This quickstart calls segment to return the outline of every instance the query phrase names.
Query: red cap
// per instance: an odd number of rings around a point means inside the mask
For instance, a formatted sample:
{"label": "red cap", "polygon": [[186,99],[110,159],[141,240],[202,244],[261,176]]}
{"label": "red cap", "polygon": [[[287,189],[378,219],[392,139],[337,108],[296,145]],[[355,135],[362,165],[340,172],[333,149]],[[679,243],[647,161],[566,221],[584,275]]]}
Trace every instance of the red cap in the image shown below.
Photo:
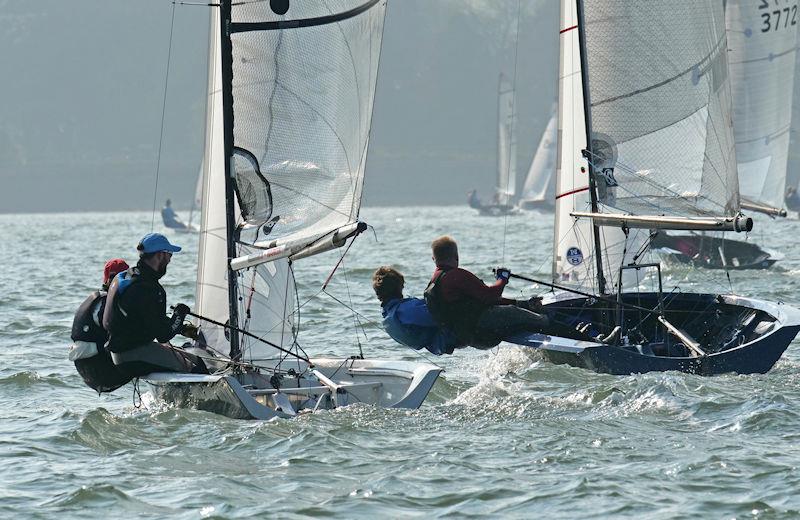
{"label": "red cap", "polygon": [[107,261],[104,267],[104,273],[103,284],[109,284],[113,277],[120,273],[129,269],[129,265],[123,259],[118,258]]}

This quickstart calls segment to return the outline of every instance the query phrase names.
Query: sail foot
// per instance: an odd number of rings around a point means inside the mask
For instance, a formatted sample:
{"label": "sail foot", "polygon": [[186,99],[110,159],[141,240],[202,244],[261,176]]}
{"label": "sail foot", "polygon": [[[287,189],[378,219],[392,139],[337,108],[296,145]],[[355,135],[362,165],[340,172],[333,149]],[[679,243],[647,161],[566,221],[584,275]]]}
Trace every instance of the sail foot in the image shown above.
{"label": "sail foot", "polygon": [[592,218],[595,225],[630,228],[680,230],[750,232],[753,228],[753,222],[752,218],[741,215],[729,217],[689,218],[661,216],[660,215],[648,216],[588,212],[571,212],[570,215],[577,218]]}

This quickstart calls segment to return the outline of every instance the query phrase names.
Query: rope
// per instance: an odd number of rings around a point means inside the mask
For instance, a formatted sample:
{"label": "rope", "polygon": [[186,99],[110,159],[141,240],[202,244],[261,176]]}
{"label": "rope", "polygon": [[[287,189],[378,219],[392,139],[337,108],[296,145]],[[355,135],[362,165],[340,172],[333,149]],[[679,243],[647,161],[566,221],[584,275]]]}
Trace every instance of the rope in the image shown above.
{"label": "rope", "polygon": [[137,410],[141,408],[142,404],[142,399],[141,392],[139,386],[139,379],[138,377],[134,379],[133,386],[133,407]]}
{"label": "rope", "polygon": [[162,150],[165,121],[165,115],[168,87],[169,75],[171,59],[171,53],[173,38],[175,15],[176,6],[174,2],[172,6],[170,32],[169,39],[168,52],[165,75],[164,90],[162,105],[159,142],[157,157],[157,163],[154,189],[152,214],[151,223],[151,233],[154,228],[157,203],[158,188]]}
{"label": "rope", "polygon": [[234,330],[246,336],[266,344],[280,351],[306,362],[310,365],[313,365],[309,358],[293,352],[277,345],[274,343],[240,328],[214,320],[210,318],[189,311],[188,314],[199,319],[230,330]]}

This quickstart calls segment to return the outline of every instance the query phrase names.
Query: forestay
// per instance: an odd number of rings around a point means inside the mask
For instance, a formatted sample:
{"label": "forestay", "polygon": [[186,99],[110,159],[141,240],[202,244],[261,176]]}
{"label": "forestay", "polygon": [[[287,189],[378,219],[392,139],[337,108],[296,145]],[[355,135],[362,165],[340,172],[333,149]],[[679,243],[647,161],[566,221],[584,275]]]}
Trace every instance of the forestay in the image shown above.
{"label": "forestay", "polygon": [[[235,241],[237,258],[268,253],[235,271],[238,327],[285,348],[292,345],[296,331],[294,281],[286,255],[270,254],[292,243],[291,253],[303,252],[358,220],[386,2],[374,0],[292,0],[283,16],[273,11],[269,2],[245,2],[232,6],[231,42],[232,46],[233,143],[231,167],[236,197],[233,206],[236,228],[230,238],[226,230],[225,169],[221,42],[217,9],[212,16],[202,225],[198,271],[197,312],[221,322],[229,322],[228,265],[227,240]],[[260,360],[275,356],[275,349],[240,337],[244,359]],[[223,329],[202,325],[208,343],[221,352],[231,351]]]}
{"label": "forestay", "polygon": [[498,120],[497,169],[498,173],[496,191],[496,204],[509,205],[516,192],[516,147],[515,122],[515,92],[513,86],[502,73],[499,78],[498,95]]}
{"label": "forestay", "polygon": [[726,6],[726,17],[729,49],[728,56],[732,86],[734,130],[741,196],[747,201],[777,209],[782,208],[786,182],[788,152],[792,114],[797,37],[798,7],[796,2],[728,0]]}

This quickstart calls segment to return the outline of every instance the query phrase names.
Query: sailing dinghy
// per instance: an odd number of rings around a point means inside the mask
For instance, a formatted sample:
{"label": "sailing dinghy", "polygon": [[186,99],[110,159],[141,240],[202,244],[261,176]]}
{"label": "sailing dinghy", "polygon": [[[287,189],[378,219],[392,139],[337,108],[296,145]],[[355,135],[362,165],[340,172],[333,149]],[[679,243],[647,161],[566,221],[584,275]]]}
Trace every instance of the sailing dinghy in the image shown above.
{"label": "sailing dinghy", "polygon": [[[739,214],[725,26],[722,3],[715,0],[659,0],[643,9],[639,0],[562,0],[560,17],[559,138],[553,272],[555,284],[570,290],[550,295],[543,303],[552,321],[580,327],[591,335],[602,334],[603,344],[533,334],[517,342],[539,348],[546,359],[613,375],[670,370],[707,375],[731,372],[743,374],[766,372],[774,365],[800,330],[800,311],[788,305],[733,295],[662,290],[660,264],[644,262],[651,229],[710,231],[747,231],[753,222]],[[648,271],[658,288],[649,292],[639,290],[639,283]]]}
{"label": "sailing dinghy", "polygon": [[[784,201],[787,173],[797,48],[797,6],[784,5],[779,8],[766,2],[754,2],[746,0],[728,0],[725,4],[729,60],[733,106],[733,118],[741,208],[773,217],[785,217]],[[753,243],[702,234],[662,235],[654,241],[653,247],[661,247],[666,258],[698,267],[721,269],[767,269],[780,259],[782,255]]]}
{"label": "sailing dinghy", "polygon": [[484,204],[479,201],[474,191],[470,194],[469,205],[483,216],[495,216],[516,215],[520,213],[518,208],[512,202],[516,192],[516,148],[515,117],[515,91],[513,86],[504,74],[500,74],[498,82],[497,137],[497,182],[492,202],[488,204]]}
{"label": "sailing dinghy", "polygon": [[528,210],[552,211],[554,207],[555,183],[555,174],[557,158],[557,108],[554,106],[552,115],[542,136],[536,151],[523,187],[522,195],[519,202],[520,209]]}
{"label": "sailing dinghy", "polygon": [[[416,408],[424,401],[442,369],[422,363],[351,358],[307,357],[301,347],[293,263],[341,246],[367,227],[358,221],[385,10],[385,0],[293,0],[289,2],[234,2],[222,0],[212,15],[206,136],[196,306],[203,337],[191,351],[200,355],[217,371],[210,375],[157,373],[146,376],[156,397],[179,406],[193,407],[237,418],[266,419],[359,403],[398,408]],[[340,341],[332,335],[326,349]]]}
{"label": "sailing dinghy", "polygon": [[196,222],[199,218],[199,214],[202,203],[203,168],[202,166],[201,166],[195,186],[195,190],[191,205],[187,225],[182,228],[174,228],[173,230],[178,233],[199,233],[199,227]]}

